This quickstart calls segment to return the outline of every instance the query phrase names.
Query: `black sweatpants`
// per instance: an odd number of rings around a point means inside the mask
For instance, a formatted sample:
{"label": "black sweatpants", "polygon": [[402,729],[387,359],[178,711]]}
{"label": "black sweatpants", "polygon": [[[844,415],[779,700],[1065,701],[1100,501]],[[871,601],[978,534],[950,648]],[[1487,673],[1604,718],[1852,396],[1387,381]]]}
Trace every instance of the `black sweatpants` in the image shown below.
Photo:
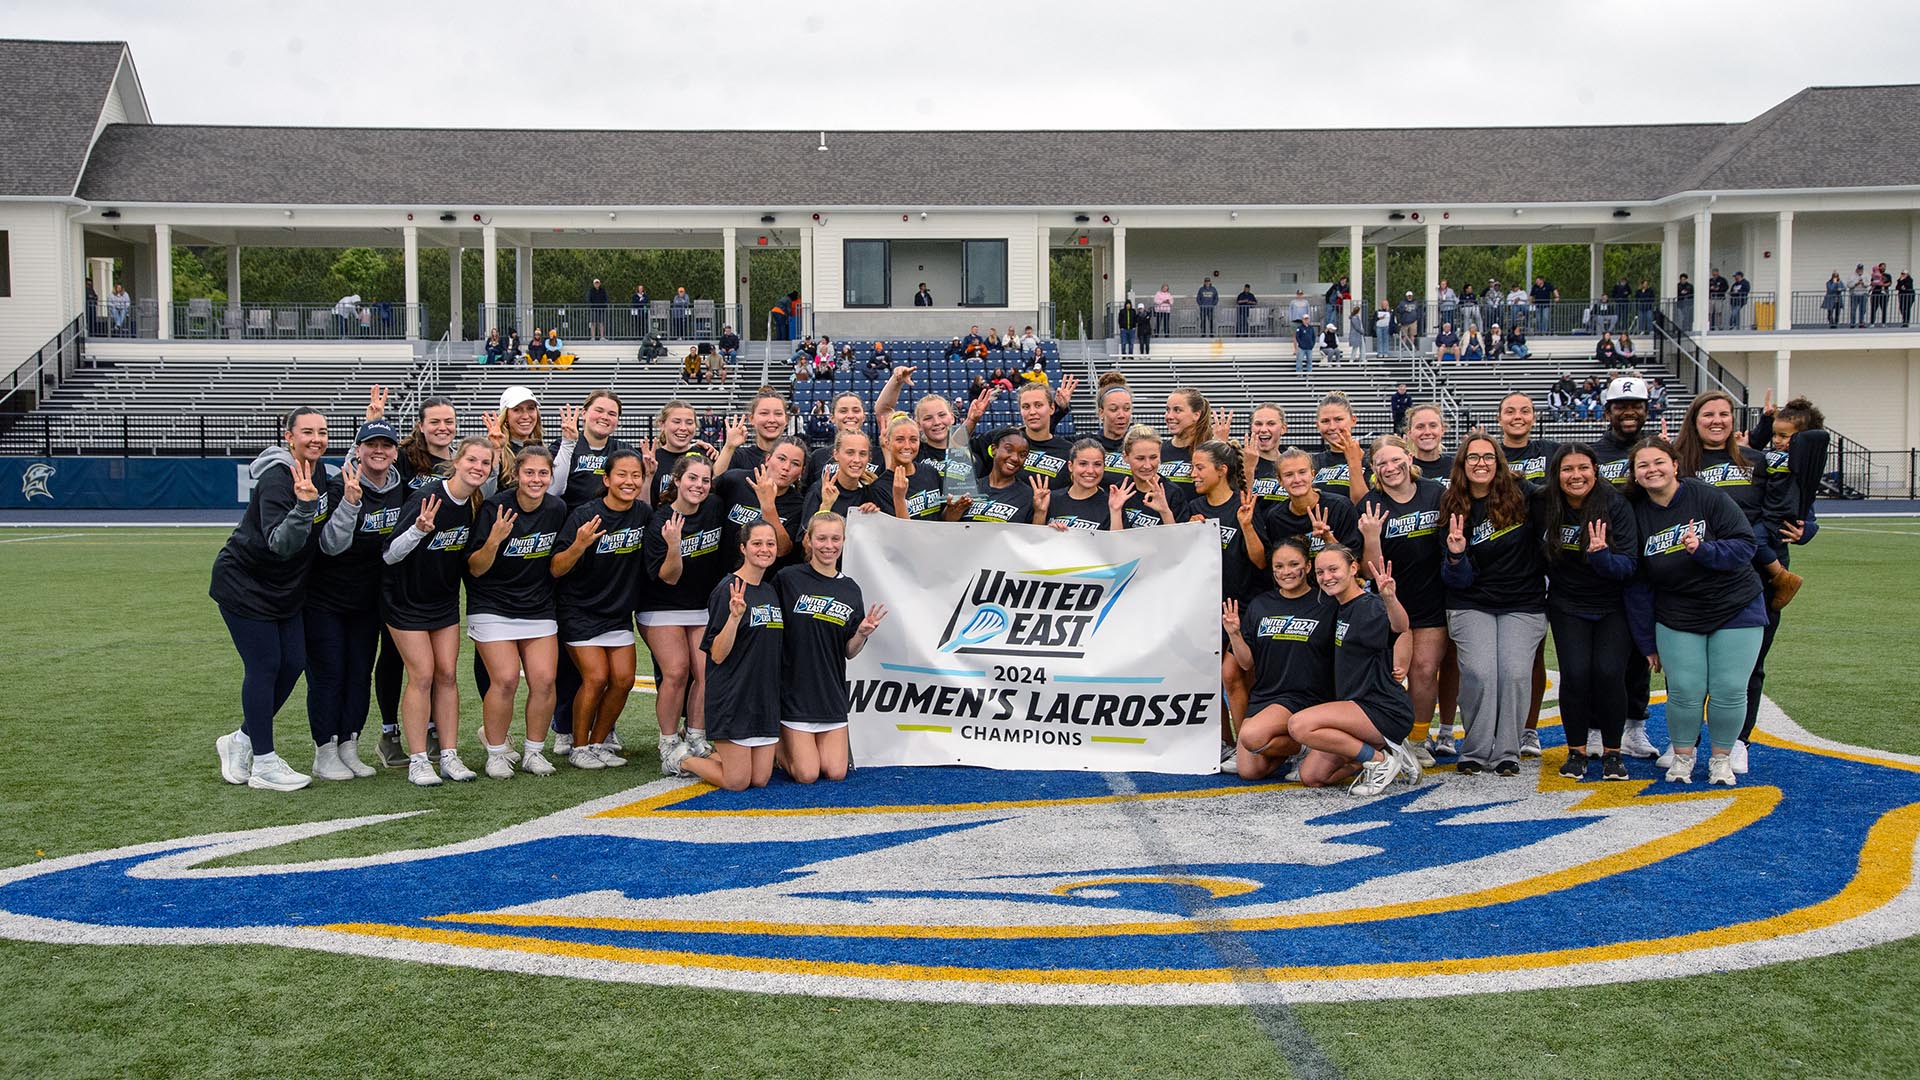
{"label": "black sweatpants", "polygon": [[373,672],[383,624],[377,610],[345,615],[310,607],[303,613],[307,661],[307,713],[315,746],[358,736],[364,727],[370,705]]}
{"label": "black sweatpants", "polygon": [[383,726],[397,729],[400,723],[399,705],[403,689],[404,663],[388,629],[381,625],[378,656],[374,668],[374,695],[381,717]]}
{"label": "black sweatpants", "polygon": [[305,667],[305,641],[302,612],[283,620],[269,621],[244,618],[221,607],[221,613],[243,663],[244,673],[241,691],[242,729],[249,739],[256,757],[274,752],[274,717],[290,696]]}
{"label": "black sweatpants", "polygon": [[1619,750],[1630,703],[1626,679],[1629,657],[1637,652],[1623,610],[1617,609],[1598,619],[1587,619],[1549,607],[1548,616],[1561,677],[1559,696],[1563,729],[1569,750],[1584,750],[1590,730],[1598,728],[1604,749]]}

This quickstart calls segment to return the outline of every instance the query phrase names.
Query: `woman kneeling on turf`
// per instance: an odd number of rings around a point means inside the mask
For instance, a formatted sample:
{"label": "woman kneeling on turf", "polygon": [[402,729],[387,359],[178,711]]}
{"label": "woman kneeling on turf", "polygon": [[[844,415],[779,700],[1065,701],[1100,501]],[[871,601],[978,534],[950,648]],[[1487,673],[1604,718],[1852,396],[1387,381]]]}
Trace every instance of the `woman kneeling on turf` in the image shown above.
{"label": "woman kneeling on turf", "polygon": [[1401,776],[1416,784],[1421,774],[1418,763],[1402,744],[1412,727],[1411,701],[1392,666],[1391,635],[1408,631],[1409,619],[1399,602],[1390,564],[1376,564],[1370,571],[1378,595],[1362,590],[1357,558],[1343,545],[1330,544],[1315,555],[1315,572],[1322,590],[1337,602],[1334,648],[1333,700],[1303,710],[1290,718],[1291,737],[1310,750],[1300,767],[1301,781],[1310,787],[1331,785],[1352,776],[1351,793],[1364,796],[1379,794]]}
{"label": "woman kneeling on turf", "polygon": [[676,745],[662,768],[669,773],[683,770],[710,784],[733,792],[768,784],[780,735],[780,688],[783,618],[778,592],[766,577],[778,555],[777,532],[771,523],[759,518],[740,529],[741,566],[713,588],[708,605],[708,620],[701,646],[710,666],[707,673],[708,735],[714,745],[713,757],[693,757],[693,748],[685,741]]}
{"label": "woman kneeling on turf", "polygon": [[780,746],[777,763],[798,783],[811,783],[820,778],[837,781],[845,778],[850,760],[847,724],[849,705],[845,679],[846,661],[859,654],[886,614],[884,604],[866,610],[859,585],[837,569],[844,544],[845,519],[828,511],[809,518],[803,540],[809,561],[781,570],[774,581],[784,614],[782,683],[780,693]]}
{"label": "woman kneeling on turf", "polygon": [[1288,731],[1293,715],[1332,698],[1336,603],[1315,586],[1305,540],[1288,536],[1274,544],[1270,569],[1277,591],[1259,591],[1243,607],[1230,597],[1223,604],[1223,621],[1233,660],[1252,677],[1247,718],[1241,726],[1237,746],[1237,775],[1250,781],[1265,778],[1301,748]]}

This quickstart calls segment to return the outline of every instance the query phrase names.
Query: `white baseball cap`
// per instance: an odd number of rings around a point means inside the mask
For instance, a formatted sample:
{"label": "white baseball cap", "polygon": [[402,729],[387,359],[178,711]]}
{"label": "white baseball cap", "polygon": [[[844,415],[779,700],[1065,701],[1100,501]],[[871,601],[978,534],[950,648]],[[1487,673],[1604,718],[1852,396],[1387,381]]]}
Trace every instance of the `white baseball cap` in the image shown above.
{"label": "white baseball cap", "polygon": [[507,387],[501,394],[499,408],[503,412],[525,402],[537,402],[536,395],[527,387],[519,385]]}
{"label": "white baseball cap", "polygon": [[1637,376],[1623,376],[1610,381],[1605,397],[1609,403],[1615,401],[1648,401],[1648,393],[1645,380]]}

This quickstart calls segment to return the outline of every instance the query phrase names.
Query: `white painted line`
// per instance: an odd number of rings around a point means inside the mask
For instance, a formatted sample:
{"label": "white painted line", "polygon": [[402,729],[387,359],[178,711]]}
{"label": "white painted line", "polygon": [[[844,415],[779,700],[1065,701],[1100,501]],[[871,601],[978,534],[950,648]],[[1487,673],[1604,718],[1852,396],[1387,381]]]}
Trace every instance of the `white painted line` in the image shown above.
{"label": "white painted line", "polygon": [[0,539],[0,544],[8,544],[74,537],[82,534],[76,533],[62,533],[38,536],[20,537],[8,539]]}
{"label": "white painted line", "polygon": [[1909,530],[1856,528],[1828,525],[1821,525],[1821,531],[1832,531],[1853,533],[1915,537],[1920,537],[1920,529]]}

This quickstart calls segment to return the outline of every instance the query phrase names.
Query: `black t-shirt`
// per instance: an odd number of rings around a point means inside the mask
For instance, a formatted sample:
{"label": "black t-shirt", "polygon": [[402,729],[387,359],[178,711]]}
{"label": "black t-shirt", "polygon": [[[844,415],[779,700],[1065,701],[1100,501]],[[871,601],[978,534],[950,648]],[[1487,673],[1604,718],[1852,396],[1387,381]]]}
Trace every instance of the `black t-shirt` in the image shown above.
{"label": "black t-shirt", "polygon": [[725,574],[711,589],[707,603],[708,623],[700,647],[708,656],[706,671],[708,737],[726,740],[779,735],[784,615],[778,592],[769,581],[745,586],[745,609],[736,627],[731,649],[723,662],[710,658],[714,641],[729,619],[733,573]]}
{"label": "black t-shirt", "polygon": [[1631,488],[1631,471],[1629,457],[1632,446],[1638,439],[1624,443],[1616,441],[1610,429],[1601,433],[1591,444],[1596,456],[1596,466],[1601,476],[1609,481],[1617,491]]}
{"label": "black t-shirt", "polygon": [[[1325,545],[1325,541],[1313,533],[1312,522],[1307,513],[1295,513],[1287,499],[1271,504],[1263,517],[1255,517],[1263,541],[1270,544],[1290,536],[1299,536],[1307,540],[1310,552],[1317,554]],[[1329,526],[1337,541],[1359,555],[1362,541],[1358,528],[1358,517],[1353,503],[1342,495],[1323,491],[1319,496],[1319,507],[1323,509]]]}
{"label": "black t-shirt", "polygon": [[1472,565],[1474,580],[1470,586],[1447,589],[1447,607],[1493,613],[1545,613],[1545,583],[1542,546],[1539,540],[1543,530],[1537,503],[1530,499],[1521,519],[1501,529],[1488,519],[1486,498],[1473,499],[1465,524],[1468,543],[1466,558]]}
{"label": "black t-shirt", "polygon": [[1358,703],[1387,740],[1398,742],[1412,729],[1412,706],[1407,691],[1392,676],[1392,633],[1385,603],[1378,595],[1365,591],[1338,607],[1335,634],[1334,667],[1334,699]]}
{"label": "black t-shirt", "polygon": [[[894,508],[890,474],[850,490],[842,488],[837,494],[831,510],[844,516],[856,511],[857,506],[872,505],[881,512],[892,515]],[[825,485],[837,481],[825,480],[808,491],[803,500],[800,521],[802,525],[821,510]]]}
{"label": "black t-shirt", "polygon": [[1333,687],[1333,644],[1337,606],[1325,593],[1311,586],[1303,596],[1288,599],[1275,588],[1262,591],[1244,604],[1242,610],[1242,634],[1254,662],[1248,713],[1288,697],[1304,697],[1316,704],[1330,700]]}
{"label": "black t-shirt", "polygon": [[[717,479],[709,501],[717,501],[725,508],[726,520],[722,538],[722,551],[733,552],[738,550],[741,528],[763,516],[758,495],[751,486],[751,471],[744,469],[731,469]],[[799,548],[806,496],[796,483],[774,497],[774,507],[793,545],[787,557],[791,559]]]}
{"label": "black t-shirt", "polygon": [[656,470],[649,501],[657,507],[663,500],[667,487],[672,482],[672,471],[678,461],[682,457],[693,455],[705,456],[699,449],[691,447],[681,451],[672,451],[662,445],[656,447],[654,453]]}
{"label": "black t-shirt", "polygon": [[645,579],[644,536],[655,511],[639,499],[625,512],[612,510],[601,497],[573,509],[562,527],[558,543],[568,547],[584,523],[598,515],[603,533],[557,583],[556,606],[564,640],[581,641],[631,626],[635,601]]}
{"label": "black t-shirt", "polygon": [[1264,581],[1264,587],[1271,588],[1271,579],[1250,561],[1237,514],[1242,501],[1237,491],[1224,502],[1216,506],[1196,492],[1183,511],[1184,518],[1189,520],[1196,515],[1215,521],[1220,529],[1222,552],[1222,597],[1243,600],[1263,586],[1254,579],[1257,573]]}
{"label": "black t-shirt", "polygon": [[1004,488],[995,488],[983,483],[978,495],[974,496],[970,506],[961,520],[976,522],[1009,522],[1025,524],[1032,524],[1032,489],[1025,476],[1016,476],[1013,483]]}
{"label": "black t-shirt", "polygon": [[1190,498],[1193,488],[1193,479],[1191,471],[1192,447],[1177,447],[1172,440],[1163,438],[1161,444],[1161,457],[1159,473],[1165,483],[1175,485]]}
{"label": "black t-shirt", "polygon": [[505,540],[498,546],[493,563],[484,575],[467,577],[468,616],[482,614],[522,619],[556,619],[551,559],[569,512],[563,500],[551,494],[544,495],[535,510],[523,510],[514,491],[504,491],[484,501],[475,521],[469,555],[485,543],[495,522],[506,509],[517,515]]}
{"label": "black t-shirt", "polygon": [[[396,482],[383,492],[363,487],[353,538],[348,549],[334,556],[318,551],[307,575],[307,607],[342,615],[371,613],[379,611],[383,552],[387,540],[397,529],[412,524],[401,520],[401,511],[410,494],[405,484]],[[344,478],[336,475],[329,487],[328,501],[336,515],[344,497]],[[325,525],[316,526],[316,536]]]}
{"label": "black t-shirt", "polygon": [[1067,467],[1072,444],[1077,439],[1056,432],[1047,439],[1037,440],[1022,427],[1004,427],[989,431],[975,438],[973,444],[978,468],[982,476],[992,469],[988,451],[1010,432],[1020,432],[1028,441],[1028,451],[1023,468],[1025,475],[1043,477],[1050,487],[1057,489],[1069,486],[1071,478]]}
{"label": "black t-shirt", "polygon": [[1752,528],[1732,497],[1692,477],[1682,479],[1672,501],[1664,508],[1648,497],[1634,506],[1641,544],[1641,576],[1653,587],[1655,621],[1675,630],[1703,635],[1717,630],[1750,605],[1763,588],[1759,577],[1747,559],[1726,570],[1714,570],[1687,551],[1681,536],[1690,524],[1696,529],[1702,542],[1752,538]]}
{"label": "black t-shirt", "polygon": [[[396,467],[400,469],[403,485],[410,494],[450,475],[452,466],[451,460],[435,460],[426,470],[415,470],[404,451],[399,456]],[[402,526],[410,526],[412,522],[405,522]]]}
{"label": "black t-shirt", "polygon": [[[1149,528],[1167,524],[1157,511],[1147,506],[1145,492],[1137,490],[1122,506],[1123,528]],[[1174,524],[1186,520],[1186,508],[1192,497],[1191,488],[1163,481],[1161,487],[1166,496],[1169,509],[1172,513]]]}
{"label": "black t-shirt", "polygon": [[[565,492],[560,496],[570,508],[598,499],[605,494],[607,462],[612,453],[625,447],[617,438],[611,438],[599,449],[592,448],[583,436],[574,441],[573,457],[568,473]],[[549,447],[557,459],[564,440],[557,440]]]}
{"label": "black t-shirt", "polygon": [[286,557],[275,553],[268,544],[274,531],[300,508],[290,469],[291,454],[270,465],[257,477],[244,516],[214,560],[209,594],[222,609],[244,618],[274,622],[292,617],[305,603],[309,568],[319,548],[319,540],[332,504],[329,485],[324,475],[316,476],[317,498],[310,508],[314,516],[298,549]]}
{"label": "black t-shirt", "polygon": [[768,459],[770,452],[759,447],[756,436],[751,438],[743,445],[735,449],[730,458],[728,472],[743,471],[750,474]]}
{"label": "black t-shirt", "polygon": [[[943,476],[939,467],[924,461],[916,461],[914,471],[909,479],[906,495],[908,517],[912,519],[938,519],[945,507],[945,497],[942,486]],[[875,484],[886,489],[889,499],[888,506],[890,511],[894,477],[890,470],[884,470]]]}
{"label": "black t-shirt", "polygon": [[1796,502],[1792,488],[1770,469],[1768,455],[1746,446],[1736,446],[1740,458],[1737,462],[1728,450],[1701,450],[1698,472],[1695,477],[1729,495],[1741,509],[1750,524],[1765,521],[1771,526],[1769,535],[1776,535],[1779,523],[1795,518]]}
{"label": "black t-shirt", "polygon": [[[1314,487],[1324,493],[1328,492],[1350,499],[1352,486],[1348,461],[1345,455],[1331,450],[1324,450],[1314,455],[1315,474]],[[1369,466],[1368,460],[1363,454],[1362,471],[1364,475]]]}
{"label": "black t-shirt", "polygon": [[1105,452],[1103,485],[1112,486],[1130,478],[1132,473],[1123,452],[1124,438],[1111,438],[1102,433],[1096,433],[1093,437],[1100,443]]}
{"label": "black t-shirt", "polygon": [[722,548],[726,510],[711,495],[684,520],[680,546],[682,570],[679,581],[669,584],[658,579],[668,551],[662,531],[675,513],[669,505],[655,508],[643,541],[645,572],[636,607],[638,611],[672,610],[677,611],[698,610],[705,606],[715,584],[729,569],[736,556]]}
{"label": "black t-shirt", "polygon": [[[1620,610],[1626,578],[1600,573],[1587,552],[1589,538],[1583,522],[1594,519],[1594,508],[1590,502],[1582,511],[1568,510],[1568,523],[1556,527],[1547,518],[1545,490],[1533,496],[1541,505],[1540,517],[1546,530],[1542,540],[1557,551],[1547,558],[1549,610],[1595,618]],[[1608,551],[1631,562],[1637,560],[1638,542],[1637,522],[1631,505],[1625,497],[1613,492],[1600,511],[1608,525]]]}
{"label": "black t-shirt", "polygon": [[860,587],[847,575],[823,576],[808,563],[785,568],[776,576],[775,585],[786,618],[781,640],[784,658],[780,692],[781,716],[784,721],[811,723],[839,723],[847,720],[849,705],[845,675],[847,644],[867,614]]}
{"label": "black t-shirt", "polygon": [[459,623],[459,591],[466,567],[466,557],[476,514],[471,501],[453,498],[444,481],[413,492],[400,512],[399,526],[388,539],[388,549],[415,525],[425,498],[431,496],[440,499],[432,532],[422,537],[399,563],[386,565],[382,578],[382,595],[388,623],[405,630],[435,629]]}
{"label": "black t-shirt", "polygon": [[1442,453],[1430,462],[1415,458],[1413,463],[1419,468],[1422,479],[1430,479],[1441,485],[1443,489],[1450,485],[1450,478],[1454,463],[1454,454]]}
{"label": "black t-shirt", "polygon": [[1288,497],[1278,478],[1278,460],[1259,459],[1256,463],[1251,484],[1252,493],[1258,501],[1259,512],[1263,513],[1276,502],[1284,502]]}
{"label": "black t-shirt", "polygon": [[1535,485],[1544,483],[1549,462],[1558,447],[1558,443],[1549,440],[1531,439],[1521,448],[1512,448],[1502,442],[1500,447],[1510,469],[1515,475]]}
{"label": "black t-shirt", "polygon": [[[947,449],[930,446],[923,441],[916,454],[916,460],[932,467],[943,479],[959,479],[962,469],[974,469],[975,465],[970,450],[966,451],[966,459],[949,461]],[[957,433],[961,429],[957,427],[953,430]],[[949,435],[950,441],[954,436]]]}
{"label": "black t-shirt", "polygon": [[1111,516],[1108,499],[1108,488],[1097,488],[1092,495],[1084,499],[1076,499],[1069,494],[1069,489],[1054,491],[1050,496],[1047,522],[1064,521],[1071,530],[1105,531],[1110,528]]}
{"label": "black t-shirt", "polygon": [[1372,489],[1361,499],[1360,510],[1378,506],[1390,516],[1382,524],[1379,557],[1391,563],[1399,599],[1415,626],[1444,626],[1445,589],[1439,575],[1445,552],[1446,521],[1439,507],[1446,490],[1433,480],[1417,479],[1413,495],[1404,503],[1395,502],[1383,489]]}

